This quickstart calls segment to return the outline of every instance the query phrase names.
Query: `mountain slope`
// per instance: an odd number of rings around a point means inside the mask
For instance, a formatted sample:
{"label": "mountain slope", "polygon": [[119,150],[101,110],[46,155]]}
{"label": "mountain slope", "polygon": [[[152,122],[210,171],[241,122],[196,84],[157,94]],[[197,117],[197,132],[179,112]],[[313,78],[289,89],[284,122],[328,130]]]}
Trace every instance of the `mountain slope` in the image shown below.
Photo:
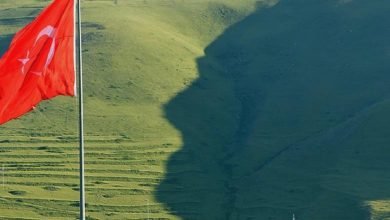
{"label": "mountain slope", "polygon": [[[162,105],[188,86],[198,75],[195,58],[203,55],[204,47],[229,25],[237,21],[254,9],[253,1],[243,1],[239,3],[231,1],[118,1],[83,1],[83,52],[85,64],[85,121],[87,137],[86,158],[88,216],[93,218],[112,219],[157,217],[177,218],[164,209],[164,204],[156,202],[153,191],[164,176],[164,165],[170,154],[180,148],[181,139],[180,133],[164,117]],[[22,217],[29,218],[49,218],[68,219],[77,216],[77,124],[76,99],[61,97],[41,104],[34,111],[1,127],[1,162],[4,166],[4,187],[0,189],[1,204],[0,209],[0,218]],[[1,41],[0,50],[4,52],[13,34],[32,19],[50,1],[27,0],[15,2],[6,0],[0,2]]]}
{"label": "mountain slope", "polygon": [[[85,70],[87,152],[86,159],[88,217],[95,219],[290,219],[294,212],[297,219],[340,220],[386,219],[390,215],[388,179],[389,109],[389,28],[387,16],[390,5],[387,1],[323,1],[283,0],[279,1],[187,0],[107,0],[83,1],[83,35]],[[77,215],[77,194],[76,99],[59,98],[42,104],[33,112],[0,128],[1,138],[0,162],[4,165],[4,185],[0,190],[0,218],[51,219],[74,219]],[[14,32],[34,17],[48,1],[28,0],[15,1],[5,0],[0,2],[0,51],[4,51]]]}
{"label": "mountain slope", "polygon": [[[385,2],[369,2],[356,0],[351,2],[329,1],[281,1],[273,7],[256,11],[240,22],[230,27],[207,47],[205,56],[197,60],[201,76],[191,86],[177,96],[166,105],[167,118],[183,133],[183,149],[172,156],[168,168],[168,175],[160,187],[159,199],[169,204],[172,209],[185,219],[289,219],[294,212],[298,219],[385,219],[388,214],[386,206],[389,192],[387,186],[389,164],[383,155],[388,155],[387,123],[389,118],[385,113],[389,107],[388,42],[390,31],[386,18],[390,4]],[[178,174],[176,170],[187,163],[197,168],[190,172]],[[178,188],[182,189],[175,194],[167,193]],[[212,68],[210,63],[222,68],[218,70]]]}

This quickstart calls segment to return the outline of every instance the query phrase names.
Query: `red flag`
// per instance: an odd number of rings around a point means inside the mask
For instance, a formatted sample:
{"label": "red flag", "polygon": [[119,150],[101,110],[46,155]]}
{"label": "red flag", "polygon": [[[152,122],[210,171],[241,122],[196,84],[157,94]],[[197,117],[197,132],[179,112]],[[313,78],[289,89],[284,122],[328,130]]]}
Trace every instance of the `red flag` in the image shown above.
{"label": "red flag", "polygon": [[75,0],[54,0],[38,17],[15,35],[8,50],[0,60],[0,125],[10,120],[18,117],[33,109],[40,101],[52,98],[59,95],[75,96],[75,90]]}

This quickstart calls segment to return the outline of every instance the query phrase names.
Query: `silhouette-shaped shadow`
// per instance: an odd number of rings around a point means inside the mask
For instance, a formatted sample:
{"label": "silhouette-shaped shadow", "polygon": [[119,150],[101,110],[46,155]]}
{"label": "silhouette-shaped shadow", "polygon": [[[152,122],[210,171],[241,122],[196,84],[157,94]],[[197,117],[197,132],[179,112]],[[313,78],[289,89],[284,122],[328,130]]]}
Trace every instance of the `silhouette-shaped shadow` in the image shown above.
{"label": "silhouette-shaped shadow", "polygon": [[[192,85],[169,102],[165,107],[166,117],[182,134],[184,144],[181,150],[172,155],[167,165],[167,174],[157,189],[157,199],[165,204],[172,213],[184,219],[290,219],[293,213],[300,219],[328,220],[333,219],[351,220],[368,219],[372,214],[370,201],[390,198],[390,190],[386,184],[390,163],[383,155],[390,141],[383,130],[388,130],[389,119],[382,110],[389,106],[387,99],[390,93],[390,42],[389,1],[341,0],[322,1],[283,0],[270,8],[261,8],[228,29],[206,49],[206,55],[198,60],[199,78]],[[379,123],[367,123],[372,120]]]}

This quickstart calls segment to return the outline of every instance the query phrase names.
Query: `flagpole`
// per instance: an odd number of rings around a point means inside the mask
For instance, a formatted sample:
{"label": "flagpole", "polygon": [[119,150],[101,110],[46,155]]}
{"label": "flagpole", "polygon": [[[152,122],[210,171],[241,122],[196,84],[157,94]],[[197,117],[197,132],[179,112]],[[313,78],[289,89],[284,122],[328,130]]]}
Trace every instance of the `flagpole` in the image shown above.
{"label": "flagpole", "polygon": [[80,199],[79,203],[80,207],[80,220],[85,220],[85,194],[84,161],[84,117],[83,113],[84,109],[83,102],[83,84],[82,51],[81,18],[81,0],[77,0],[77,10],[78,32],[78,85],[79,117],[79,155],[80,189]]}

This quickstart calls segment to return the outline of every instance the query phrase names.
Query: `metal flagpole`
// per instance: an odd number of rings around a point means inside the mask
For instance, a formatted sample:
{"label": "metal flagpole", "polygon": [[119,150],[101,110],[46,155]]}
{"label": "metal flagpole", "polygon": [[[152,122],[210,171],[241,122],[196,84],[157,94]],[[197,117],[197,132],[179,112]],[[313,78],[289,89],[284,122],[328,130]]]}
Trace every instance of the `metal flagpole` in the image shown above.
{"label": "metal flagpole", "polygon": [[84,126],[83,119],[84,121],[83,108],[83,76],[82,69],[83,71],[82,64],[82,55],[81,20],[81,0],[77,0],[77,10],[78,32],[78,86],[78,90],[79,112],[79,154],[80,190],[80,199],[79,203],[80,207],[80,220],[85,220],[85,200],[84,167]]}

